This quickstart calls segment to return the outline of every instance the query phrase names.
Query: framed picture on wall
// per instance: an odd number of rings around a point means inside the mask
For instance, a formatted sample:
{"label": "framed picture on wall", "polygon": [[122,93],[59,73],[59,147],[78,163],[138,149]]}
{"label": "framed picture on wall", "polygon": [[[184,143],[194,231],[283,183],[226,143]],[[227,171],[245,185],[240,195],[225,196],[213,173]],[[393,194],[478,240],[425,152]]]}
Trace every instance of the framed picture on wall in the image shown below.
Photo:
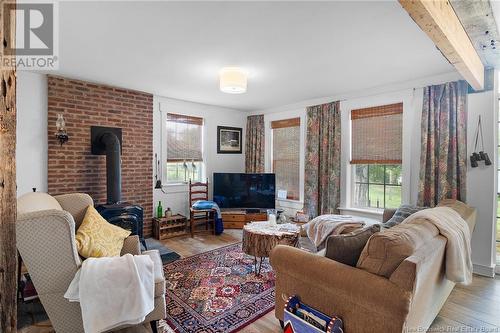
{"label": "framed picture on wall", "polygon": [[217,153],[222,154],[242,154],[242,128],[231,127],[221,126],[217,126]]}

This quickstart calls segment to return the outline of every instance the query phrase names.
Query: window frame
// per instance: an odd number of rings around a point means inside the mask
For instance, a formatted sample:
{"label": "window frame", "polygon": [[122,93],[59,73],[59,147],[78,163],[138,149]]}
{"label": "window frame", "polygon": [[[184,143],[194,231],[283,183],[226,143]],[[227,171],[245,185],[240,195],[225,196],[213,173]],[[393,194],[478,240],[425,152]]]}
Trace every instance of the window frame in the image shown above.
{"label": "window frame", "polygon": [[[352,112],[361,109],[375,109],[398,105],[402,111],[402,155],[400,160],[382,164],[392,165],[396,164],[401,165],[401,203],[404,204],[416,201],[416,195],[412,190],[412,185],[415,182],[414,169],[410,162],[414,155],[414,150],[419,149],[412,141],[412,135],[416,135],[418,130],[413,127],[413,122],[417,120],[414,112],[407,112],[409,108],[412,111],[415,107],[415,91],[382,95],[375,98],[365,98],[341,103],[342,112],[341,116],[343,129],[342,134],[342,160],[341,172],[343,176],[343,181],[341,178],[341,202],[339,208],[342,214],[359,214],[379,221],[385,208],[368,207],[355,205],[355,187],[356,177],[352,155],[353,134],[352,117]],[[370,163],[359,163],[362,164],[372,164]]]}
{"label": "window frame", "polygon": [[[202,156],[201,161],[193,161],[200,163],[201,167],[200,179],[195,181],[203,181],[206,177],[206,166],[205,145],[206,123],[204,118],[200,116],[195,115],[191,115],[161,110],[161,143],[160,141],[161,149],[161,155],[162,155],[160,164],[161,166],[160,170],[162,179],[163,179],[164,186],[175,186],[184,185],[188,184],[190,178],[188,176],[186,180],[175,180],[169,181],[168,174],[168,165],[176,163],[182,163],[182,161],[168,161],[168,149],[167,138],[168,136],[167,131],[168,114],[175,114],[179,116],[185,116],[186,119],[193,118],[198,118],[203,120],[201,127],[201,152]],[[191,160],[186,160],[187,163],[191,163]]]}

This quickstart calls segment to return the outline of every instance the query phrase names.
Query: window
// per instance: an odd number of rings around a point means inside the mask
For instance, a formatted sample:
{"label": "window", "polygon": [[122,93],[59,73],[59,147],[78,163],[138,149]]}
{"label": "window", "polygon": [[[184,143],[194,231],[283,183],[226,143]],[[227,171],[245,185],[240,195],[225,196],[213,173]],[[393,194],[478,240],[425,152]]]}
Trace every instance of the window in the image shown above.
{"label": "window", "polygon": [[193,181],[201,181],[203,176],[202,132],[203,128],[203,119],[195,117],[167,113],[167,159],[166,174],[168,183],[186,182],[191,179]]}
{"label": "window", "polygon": [[352,110],[351,114],[352,136],[352,144],[351,161],[353,173],[352,190],[352,203],[353,207],[370,208],[395,208],[400,206],[401,202],[402,170],[402,115],[403,107],[402,103]]}
{"label": "window", "polygon": [[278,198],[285,198],[291,200],[299,200],[299,186],[300,164],[300,118],[295,118],[271,122],[272,134],[272,161],[273,171],[276,175],[276,188],[278,192]]}
{"label": "window", "polygon": [[185,162],[167,162],[167,183],[179,183],[186,182],[190,179],[194,182],[203,180],[202,170],[203,168],[203,162],[198,162],[187,161]]}
{"label": "window", "polygon": [[368,164],[364,165],[354,165],[355,175],[354,206],[358,207],[377,208],[398,208],[401,204],[401,185],[402,181],[401,172],[401,165],[387,165]]}

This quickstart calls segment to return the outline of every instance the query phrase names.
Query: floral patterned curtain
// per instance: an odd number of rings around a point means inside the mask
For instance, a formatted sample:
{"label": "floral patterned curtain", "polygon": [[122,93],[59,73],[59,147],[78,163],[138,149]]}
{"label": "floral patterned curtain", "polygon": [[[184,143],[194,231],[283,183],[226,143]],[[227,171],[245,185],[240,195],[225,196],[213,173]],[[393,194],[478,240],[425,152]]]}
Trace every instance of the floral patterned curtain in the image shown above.
{"label": "floral patterned curtain", "polygon": [[433,207],[443,199],[450,198],[465,201],[466,195],[467,142],[466,138],[467,114],[467,83],[463,81],[456,81],[424,88],[423,106],[421,128],[422,144],[420,166],[421,164],[418,205]]}
{"label": "floral patterned curtain", "polygon": [[341,133],[340,104],[338,101],[330,103],[308,107],[307,110],[307,134],[305,164],[304,207],[305,213],[312,218],[324,214],[333,214],[338,213],[338,206],[340,202],[340,179]]}
{"label": "floral patterned curtain", "polygon": [[246,134],[245,161],[245,168],[247,173],[257,173],[264,172],[265,167],[264,164],[265,152],[264,148],[265,138],[264,115],[247,116]]}

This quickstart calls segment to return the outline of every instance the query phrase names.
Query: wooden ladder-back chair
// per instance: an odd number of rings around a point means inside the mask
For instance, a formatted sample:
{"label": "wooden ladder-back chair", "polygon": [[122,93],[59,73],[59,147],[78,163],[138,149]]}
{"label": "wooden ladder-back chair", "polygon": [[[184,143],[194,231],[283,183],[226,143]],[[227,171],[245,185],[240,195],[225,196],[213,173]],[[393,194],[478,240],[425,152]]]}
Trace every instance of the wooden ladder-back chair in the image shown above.
{"label": "wooden ladder-back chair", "polygon": [[[190,179],[189,184],[189,194],[190,216],[190,227],[191,237],[194,237],[194,232],[206,232],[210,230],[215,235],[215,223],[216,209],[204,209],[206,210],[194,209],[192,206],[194,202],[201,200],[208,200],[208,178],[205,183],[199,182],[192,183]],[[196,227],[205,223],[205,230],[197,228]]]}

